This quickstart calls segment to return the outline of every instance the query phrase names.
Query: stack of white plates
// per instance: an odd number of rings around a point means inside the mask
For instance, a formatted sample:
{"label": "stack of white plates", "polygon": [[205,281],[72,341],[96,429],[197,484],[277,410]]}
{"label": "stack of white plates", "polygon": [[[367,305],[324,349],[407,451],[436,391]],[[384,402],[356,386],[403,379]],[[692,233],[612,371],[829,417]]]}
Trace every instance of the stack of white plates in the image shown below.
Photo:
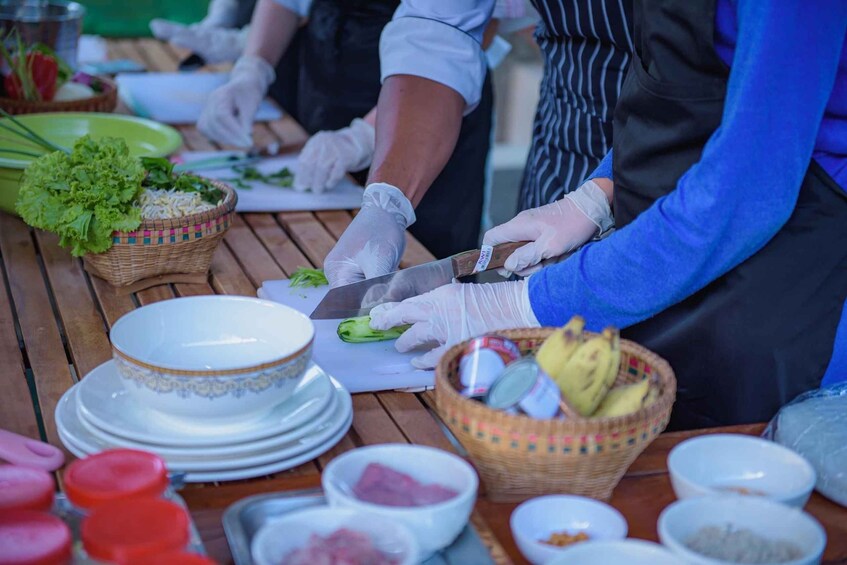
{"label": "stack of white plates", "polygon": [[352,422],[352,403],[349,393],[317,365],[311,364],[292,396],[261,417],[234,424],[218,425],[198,424],[165,416],[141,404],[126,389],[112,360],[98,367],[64,394],[56,409],[56,421],[60,438],[71,452],[80,457],[115,448],[141,449],[161,455],[172,472],[184,472],[187,482],[202,482],[236,480],[261,476],[289,469],[312,460],[330,449],[344,437]]}

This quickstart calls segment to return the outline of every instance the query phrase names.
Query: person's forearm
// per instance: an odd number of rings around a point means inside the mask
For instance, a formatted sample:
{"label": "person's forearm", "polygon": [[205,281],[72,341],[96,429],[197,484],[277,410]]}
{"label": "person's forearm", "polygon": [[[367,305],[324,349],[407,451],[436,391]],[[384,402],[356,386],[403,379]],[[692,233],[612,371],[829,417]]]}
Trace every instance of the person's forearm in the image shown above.
{"label": "person's forearm", "polygon": [[459,134],[465,102],[461,95],[453,89],[431,80],[409,75],[393,75],[386,79],[381,91],[378,104],[376,145],[368,183],[383,182],[398,187],[416,206],[448,161],[455,147]]}
{"label": "person's forearm", "polygon": [[370,125],[375,128],[376,127],[377,113],[377,107],[373,107],[363,118],[363,120]]}
{"label": "person's forearm", "polygon": [[260,56],[273,66],[277,64],[293,38],[300,23],[300,16],[294,12],[272,0],[258,0],[254,10],[244,55]]}

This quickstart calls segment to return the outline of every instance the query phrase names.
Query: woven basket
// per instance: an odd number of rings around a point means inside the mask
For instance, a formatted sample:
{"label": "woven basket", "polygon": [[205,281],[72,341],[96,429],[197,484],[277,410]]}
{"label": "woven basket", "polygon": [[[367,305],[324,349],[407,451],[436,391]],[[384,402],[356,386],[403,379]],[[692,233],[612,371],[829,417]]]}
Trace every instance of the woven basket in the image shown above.
{"label": "woven basket", "polygon": [[29,101],[0,97],[0,108],[13,115],[54,112],[95,112],[110,113],[116,108],[118,99],[116,84],[110,79],[97,76],[98,81],[103,83],[104,91],[94,96],[78,100],[58,101]]}
{"label": "woven basket", "polygon": [[[567,493],[607,500],[633,461],[667,425],[676,392],[676,379],[668,363],[647,349],[627,340],[621,340],[621,367],[615,385],[635,382],[645,377],[652,378],[661,393],[656,401],[635,413],[618,417],[589,419],[539,420],[491,409],[483,403],[463,397],[458,393],[459,381],[458,368],[464,344],[457,345],[446,352],[436,368],[436,402],[439,415],[469,454],[485,485],[487,496],[493,500],[512,501],[549,493]],[[516,343],[524,355],[534,352],[555,328],[537,328],[497,332]]]}
{"label": "woven basket", "polygon": [[[214,185],[226,193],[223,202],[212,210],[177,219],[144,221],[135,232],[114,232],[112,247],[104,253],[84,255],[84,265],[88,272],[104,279],[116,287],[132,287],[133,291],[164,282],[179,282],[179,276],[183,277],[182,282],[196,282],[197,275],[206,277],[214,252],[231,223],[237,199],[235,191],[223,182],[211,181]],[[177,275],[163,281],[162,276]]]}

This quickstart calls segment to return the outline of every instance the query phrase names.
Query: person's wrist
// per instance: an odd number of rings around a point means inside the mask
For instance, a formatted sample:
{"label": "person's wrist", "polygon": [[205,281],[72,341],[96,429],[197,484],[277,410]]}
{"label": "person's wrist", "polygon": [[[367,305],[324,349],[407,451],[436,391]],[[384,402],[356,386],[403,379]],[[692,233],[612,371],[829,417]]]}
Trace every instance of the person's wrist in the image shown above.
{"label": "person's wrist", "polygon": [[531,276],[517,282],[521,285],[519,289],[519,304],[521,305],[522,323],[527,327],[538,327],[541,325],[534,313],[531,303],[529,293],[529,280]]}
{"label": "person's wrist", "polygon": [[258,82],[260,90],[263,96],[276,77],[276,73],[272,65],[262,57],[257,55],[243,55],[236,60],[230,75],[230,80],[233,81],[243,79],[254,80]]}
{"label": "person's wrist", "polygon": [[383,210],[393,215],[398,222],[406,229],[416,221],[414,209],[409,199],[396,187],[387,183],[373,183],[368,185],[363,194],[363,200],[362,209],[369,207]]}
{"label": "person's wrist", "polygon": [[587,218],[591,223],[595,225],[601,234],[614,226],[614,221],[608,199],[604,190],[593,180],[589,180],[582,185],[576,190],[566,195],[565,198],[569,200],[579,212]]}
{"label": "person's wrist", "polygon": [[355,118],[345,130],[346,135],[355,148],[356,153],[353,157],[353,161],[350,165],[349,171],[358,171],[366,168],[371,164],[373,157],[375,145],[375,131],[374,127],[363,119]]}

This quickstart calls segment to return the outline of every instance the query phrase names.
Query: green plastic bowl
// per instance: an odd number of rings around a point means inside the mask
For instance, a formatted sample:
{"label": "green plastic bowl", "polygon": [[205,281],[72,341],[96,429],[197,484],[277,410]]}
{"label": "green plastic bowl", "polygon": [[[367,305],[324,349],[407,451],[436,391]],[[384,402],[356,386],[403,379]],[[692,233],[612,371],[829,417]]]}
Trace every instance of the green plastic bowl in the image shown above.
{"label": "green plastic bowl", "polygon": [[[88,134],[96,139],[104,137],[119,137],[125,140],[132,155],[162,157],[175,152],[182,144],[181,134],[172,127],[146,119],[116,114],[92,113],[44,113],[16,116],[17,120],[51,142],[70,148],[76,139]],[[0,210],[15,214],[15,204],[23,171],[32,159],[0,153]],[[0,148],[24,150],[44,151],[28,147],[27,142],[0,128]],[[0,123],[15,127],[8,119],[1,119]]]}

